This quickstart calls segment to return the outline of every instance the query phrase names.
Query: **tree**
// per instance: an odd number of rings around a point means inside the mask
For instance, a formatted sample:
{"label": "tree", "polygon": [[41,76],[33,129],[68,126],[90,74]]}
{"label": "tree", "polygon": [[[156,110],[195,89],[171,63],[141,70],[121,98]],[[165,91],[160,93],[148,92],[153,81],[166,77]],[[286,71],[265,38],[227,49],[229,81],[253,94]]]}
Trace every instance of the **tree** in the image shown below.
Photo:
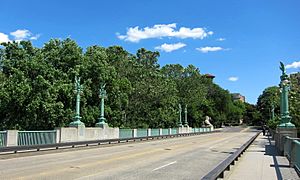
{"label": "tree", "polygon": [[243,105],[232,101],[229,91],[223,89],[205,76],[201,74],[199,68],[192,65],[185,67],[178,64],[170,64],[160,68],[158,63],[159,53],[150,51],[143,48],[139,49],[136,54],[131,54],[119,46],[104,47],[96,46],[87,47],[85,51],[73,40],[68,38],[64,40],[52,39],[40,48],[33,47],[31,42],[27,41],[3,43],[3,48],[0,49],[0,117],[1,129],[20,129],[33,130],[50,129],[61,126],[68,126],[74,116],[75,105],[74,82],[75,75],[81,77],[83,88],[81,96],[81,112],[82,120],[86,126],[94,126],[100,114],[99,108],[100,104],[99,93],[100,84],[105,83],[109,98],[105,101],[105,115],[109,125],[124,128],[163,128],[176,127],[178,122],[178,104],[187,105],[189,126],[200,128],[207,114],[213,118],[213,124],[220,126],[223,122],[240,119],[244,112]]}
{"label": "tree", "polygon": [[257,106],[258,109],[261,113],[263,120],[262,118],[263,123],[265,123],[269,120],[271,119],[271,114],[272,106],[274,106],[274,111],[277,116],[280,116],[280,95],[279,88],[275,86],[273,86],[265,89],[262,94],[258,97]]}

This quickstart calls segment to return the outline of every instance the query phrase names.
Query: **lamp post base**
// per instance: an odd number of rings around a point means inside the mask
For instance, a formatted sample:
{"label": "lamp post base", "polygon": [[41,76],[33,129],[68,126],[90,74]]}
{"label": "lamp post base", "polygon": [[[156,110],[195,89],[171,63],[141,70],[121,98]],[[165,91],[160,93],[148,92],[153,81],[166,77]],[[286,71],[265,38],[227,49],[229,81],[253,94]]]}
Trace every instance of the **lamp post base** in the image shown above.
{"label": "lamp post base", "polygon": [[85,126],[85,124],[84,123],[80,121],[81,117],[77,116],[75,118],[74,116],[74,121],[69,124],[69,127],[76,127],[81,126]]}
{"label": "lamp post base", "polygon": [[98,119],[99,121],[100,122],[96,123],[96,127],[99,127],[104,128],[109,127],[107,123],[104,121],[107,120],[103,117],[102,117]]}
{"label": "lamp post base", "polygon": [[287,128],[294,128],[295,126],[292,122],[291,124],[291,119],[293,118],[288,115],[284,115],[283,117],[282,115],[280,122],[281,122],[278,126],[278,127]]}
{"label": "lamp post base", "polygon": [[282,123],[277,126],[277,127],[284,128],[295,128],[295,125],[293,123],[289,122],[287,123]]}

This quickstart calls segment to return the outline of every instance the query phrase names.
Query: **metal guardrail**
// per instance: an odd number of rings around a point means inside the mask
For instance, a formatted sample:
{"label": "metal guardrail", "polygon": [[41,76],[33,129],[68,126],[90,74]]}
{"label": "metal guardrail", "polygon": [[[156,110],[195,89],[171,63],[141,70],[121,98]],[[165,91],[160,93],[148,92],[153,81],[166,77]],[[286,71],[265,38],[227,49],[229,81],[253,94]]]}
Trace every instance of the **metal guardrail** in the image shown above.
{"label": "metal guardrail", "polygon": [[19,131],[18,134],[18,146],[36,145],[43,144],[52,144],[56,143],[56,131],[54,130],[50,130],[46,131]]}
{"label": "metal guardrail", "polygon": [[234,165],[234,163],[241,155],[250,145],[257,137],[261,132],[262,131],[260,131],[244,144],[236,151],[231,155],[219,164],[212,170],[201,179],[204,180],[214,180],[218,178],[224,178],[224,173],[225,171],[230,169],[230,165]]}
{"label": "metal guardrail", "polygon": [[0,131],[0,147],[6,146],[6,136],[7,138],[6,133],[8,132],[4,131]]}
{"label": "metal guardrail", "polygon": [[119,129],[119,138],[129,138],[133,137],[133,130],[131,129]]}
{"label": "metal guardrail", "polygon": [[177,128],[172,128],[171,130],[171,134],[177,134],[178,132],[177,133]]}
{"label": "metal guardrail", "polygon": [[192,133],[176,134],[170,135],[150,136],[143,137],[127,138],[112,139],[98,140],[84,141],[70,142],[51,144],[32,145],[26,146],[16,146],[4,147],[0,147],[0,153],[9,152],[14,153],[28,151],[39,151],[44,149],[46,150],[64,148],[73,148],[77,147],[93,145],[114,144],[130,142],[142,141],[147,140],[163,139],[168,138],[182,137],[189,136],[204,134],[210,133],[221,132],[219,131],[210,131],[212,132]]}
{"label": "metal guardrail", "polygon": [[169,133],[169,129],[162,129],[162,135],[168,135]]}
{"label": "metal guardrail", "polygon": [[137,129],[137,137],[145,137],[149,134],[146,133],[148,133],[147,129]]}
{"label": "metal guardrail", "polygon": [[[154,136],[159,136],[160,134],[160,129],[151,129],[151,135]],[[176,134],[177,134],[177,133],[176,132]]]}

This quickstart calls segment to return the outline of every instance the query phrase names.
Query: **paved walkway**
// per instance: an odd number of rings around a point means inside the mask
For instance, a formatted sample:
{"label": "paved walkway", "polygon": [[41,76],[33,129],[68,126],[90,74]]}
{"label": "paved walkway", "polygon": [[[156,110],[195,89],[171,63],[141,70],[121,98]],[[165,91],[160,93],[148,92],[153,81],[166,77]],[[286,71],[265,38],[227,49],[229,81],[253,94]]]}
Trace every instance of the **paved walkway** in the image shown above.
{"label": "paved walkway", "polygon": [[225,179],[230,180],[274,180],[278,179],[279,180],[299,180],[300,178],[294,169],[289,167],[289,163],[287,159],[283,156],[279,156],[275,148],[275,143],[271,139],[271,137],[265,136],[264,137],[261,133],[257,138],[247,150],[241,158],[228,174],[225,177]]}

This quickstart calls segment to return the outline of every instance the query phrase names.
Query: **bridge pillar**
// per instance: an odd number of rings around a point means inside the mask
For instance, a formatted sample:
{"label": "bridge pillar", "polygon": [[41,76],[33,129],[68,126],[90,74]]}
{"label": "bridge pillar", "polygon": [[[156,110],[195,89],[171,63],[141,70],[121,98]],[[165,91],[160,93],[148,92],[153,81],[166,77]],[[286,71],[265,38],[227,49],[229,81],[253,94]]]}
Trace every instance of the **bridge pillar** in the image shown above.
{"label": "bridge pillar", "polygon": [[132,129],[133,133],[132,132],[133,136],[133,137],[137,137],[137,129]]}
{"label": "bridge pillar", "polygon": [[6,139],[6,146],[18,146],[18,130],[7,130],[6,133],[7,131],[6,136],[7,136]]}
{"label": "bridge pillar", "polygon": [[147,131],[147,136],[151,136],[152,135],[151,130],[151,128],[148,128]]}
{"label": "bridge pillar", "polygon": [[168,128],[168,135],[171,135],[172,133],[172,128]]}
{"label": "bridge pillar", "polygon": [[163,134],[162,129],[163,128],[159,128],[159,135],[162,135]]}

